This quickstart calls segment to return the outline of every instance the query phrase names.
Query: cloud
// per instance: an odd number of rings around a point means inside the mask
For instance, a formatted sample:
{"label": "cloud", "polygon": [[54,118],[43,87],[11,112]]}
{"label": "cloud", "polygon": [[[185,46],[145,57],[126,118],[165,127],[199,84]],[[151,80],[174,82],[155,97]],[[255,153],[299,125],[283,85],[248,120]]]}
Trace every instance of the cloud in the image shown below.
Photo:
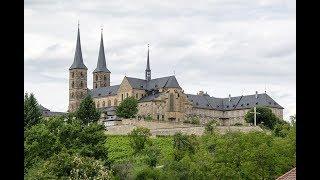
{"label": "cloud", "polygon": [[[25,91],[34,91],[43,104],[53,110],[66,111],[68,103],[68,69],[73,60],[76,39],[77,21],[80,20],[81,41],[84,61],[88,69],[88,87],[92,88],[92,73],[97,63],[101,24],[103,27],[104,40],[108,67],[111,71],[111,84],[119,84],[124,75],[135,77],[144,78],[144,73],[147,49],[147,44],[150,43],[150,53],[152,76],[158,77],[176,74],[179,82],[186,92],[195,93],[199,90],[209,91],[211,96],[220,97],[227,97],[229,93],[234,95],[247,94],[252,94],[257,90],[262,93],[266,84],[272,97],[284,107],[286,118],[295,113],[296,63],[296,5],[294,0],[262,0],[250,1],[246,0],[178,1],[127,1],[72,0],[68,1],[25,0]],[[54,100],[47,96],[51,93],[58,93]]]}

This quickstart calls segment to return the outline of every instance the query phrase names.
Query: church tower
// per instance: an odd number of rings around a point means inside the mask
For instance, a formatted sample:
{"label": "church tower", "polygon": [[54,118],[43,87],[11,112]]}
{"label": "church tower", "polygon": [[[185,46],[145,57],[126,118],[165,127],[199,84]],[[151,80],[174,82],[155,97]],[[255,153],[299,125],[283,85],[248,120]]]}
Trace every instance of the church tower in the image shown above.
{"label": "church tower", "polygon": [[74,112],[79,106],[82,99],[84,99],[87,94],[87,67],[84,65],[82,55],[80,39],[80,35],[79,24],[78,25],[78,29],[76,46],[73,64],[71,66],[69,69],[69,104],[68,111],[70,112]]}
{"label": "church tower", "polygon": [[149,60],[149,43],[148,45],[147,60],[147,66],[145,72],[145,77],[146,81],[150,81],[151,79],[151,72]]}
{"label": "church tower", "polygon": [[111,72],[107,69],[106,64],[105,54],[104,50],[103,37],[103,29],[101,29],[101,37],[99,53],[98,58],[97,66],[95,70],[93,72],[93,89],[95,89],[101,87],[105,87],[110,86],[110,74]]}

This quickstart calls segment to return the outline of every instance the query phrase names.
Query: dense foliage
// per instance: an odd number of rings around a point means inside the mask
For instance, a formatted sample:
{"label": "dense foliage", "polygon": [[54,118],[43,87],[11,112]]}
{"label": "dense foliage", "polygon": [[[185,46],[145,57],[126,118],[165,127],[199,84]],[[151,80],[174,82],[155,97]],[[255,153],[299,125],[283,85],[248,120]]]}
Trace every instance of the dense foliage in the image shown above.
{"label": "dense foliage", "polygon": [[[202,136],[193,136],[178,134],[171,136],[165,136],[150,139],[151,143],[146,144],[145,151],[136,152],[130,147],[130,137],[126,136],[109,136],[107,144],[109,148],[109,155],[113,163],[114,175],[120,179],[275,179],[295,166],[295,124],[287,124],[290,129],[284,128],[284,135],[279,136],[274,132],[267,134],[264,132],[251,132],[247,133],[235,132],[229,132],[223,135],[214,132],[206,134]],[[160,154],[155,153],[151,154],[153,146],[159,149]],[[156,165],[150,163],[150,159],[157,161]]]}
{"label": "dense foliage", "polygon": [[[262,123],[264,124],[262,125],[270,129],[274,129],[275,125],[279,123],[283,123],[284,121],[279,119],[272,111],[270,108],[264,107],[256,107],[257,116],[256,117],[256,124],[258,125]],[[245,116],[245,118],[246,122],[254,124],[254,113],[253,107],[250,111],[249,110]]]}
{"label": "dense foliage", "polygon": [[100,112],[95,108],[95,104],[94,104],[93,100],[90,95],[88,95],[82,100],[79,106],[79,107],[75,113],[75,117],[79,120],[80,120],[85,124],[87,124],[91,122],[96,122],[99,120],[100,116]]}
{"label": "dense foliage", "polygon": [[125,98],[119,105],[116,110],[116,114],[118,117],[127,118],[134,118],[138,112],[138,100],[133,97],[127,97],[129,98]]}
{"label": "dense foliage", "polygon": [[24,99],[24,127],[27,128],[32,126],[40,122],[42,118],[42,114],[36,99],[32,93],[30,95],[27,93],[26,92]]}
{"label": "dense foliage", "polygon": [[[86,179],[90,178],[99,179],[110,179],[112,174],[109,169],[110,167],[110,163],[108,157],[108,151],[105,145],[107,138],[105,134],[104,127],[95,122],[87,124],[86,121],[81,120],[70,114],[65,116],[52,117],[48,119],[42,119],[42,118],[31,126],[26,127],[24,133],[24,165],[25,179]],[[25,112],[30,113],[28,109],[25,109]]]}

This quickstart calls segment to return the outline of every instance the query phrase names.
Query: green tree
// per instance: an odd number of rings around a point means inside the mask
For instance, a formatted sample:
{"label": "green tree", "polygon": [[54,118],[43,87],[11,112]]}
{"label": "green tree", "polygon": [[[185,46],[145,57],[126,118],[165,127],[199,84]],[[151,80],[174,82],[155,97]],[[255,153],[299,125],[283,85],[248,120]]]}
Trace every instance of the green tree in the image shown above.
{"label": "green tree", "polygon": [[[280,119],[274,114],[273,114],[271,109],[266,107],[257,107],[256,109],[257,113],[261,113],[256,115],[256,121],[257,125],[262,123],[263,121],[263,125],[267,127],[272,130],[276,124],[280,122]],[[250,111],[249,110],[245,116],[245,118],[246,122],[250,123],[254,123],[254,120],[253,107]]]}
{"label": "green tree", "polygon": [[131,133],[129,133],[130,139],[130,144],[133,149],[135,153],[141,152],[145,147],[146,143],[149,141],[149,137],[151,134],[149,129],[143,127],[140,127],[133,129]]}
{"label": "green tree", "polygon": [[93,100],[90,95],[88,95],[82,100],[79,107],[75,113],[75,117],[80,120],[85,124],[91,123],[92,122],[96,122],[99,120],[100,116],[100,111],[97,110],[93,101]]}
{"label": "green tree", "polygon": [[39,107],[39,105],[36,99],[32,93],[30,95],[27,93],[25,93],[24,102],[24,127],[27,128],[37,124],[41,121],[42,117],[42,115],[41,111]]}
{"label": "green tree", "polygon": [[133,97],[128,97],[123,100],[116,109],[116,114],[118,117],[127,118],[134,118],[138,112],[138,101]]}

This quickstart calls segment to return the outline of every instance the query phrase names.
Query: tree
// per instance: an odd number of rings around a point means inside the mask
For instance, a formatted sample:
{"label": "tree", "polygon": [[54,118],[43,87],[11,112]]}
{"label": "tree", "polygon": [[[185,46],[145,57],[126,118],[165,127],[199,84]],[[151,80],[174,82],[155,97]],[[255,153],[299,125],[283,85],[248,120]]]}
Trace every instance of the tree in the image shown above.
{"label": "tree", "polygon": [[[256,118],[256,122],[257,124],[261,124],[263,121],[263,125],[271,129],[272,130],[277,123],[280,123],[280,119],[274,114],[272,112],[270,108],[264,107],[257,107],[256,110],[257,114]],[[245,116],[245,118],[246,122],[250,123],[254,123],[254,120],[253,107],[250,111],[249,110]],[[259,113],[261,114],[258,114]]]}
{"label": "tree", "polygon": [[93,100],[90,95],[88,95],[81,101],[80,105],[75,114],[75,117],[80,120],[85,124],[87,124],[93,122],[97,122],[100,118],[100,111],[97,110],[93,101]]}
{"label": "tree", "polygon": [[144,149],[146,144],[149,140],[149,137],[151,134],[149,129],[142,127],[137,127],[139,128],[135,128],[130,134],[129,132],[130,140],[130,144],[131,146],[135,152],[136,153],[140,152]]}
{"label": "tree", "polygon": [[127,118],[134,118],[138,112],[138,101],[133,97],[128,97],[123,100],[116,109],[116,114],[118,117]]}
{"label": "tree", "polygon": [[37,124],[41,121],[42,117],[42,114],[36,99],[32,93],[30,95],[27,93],[25,93],[24,102],[24,127],[27,128]]}

